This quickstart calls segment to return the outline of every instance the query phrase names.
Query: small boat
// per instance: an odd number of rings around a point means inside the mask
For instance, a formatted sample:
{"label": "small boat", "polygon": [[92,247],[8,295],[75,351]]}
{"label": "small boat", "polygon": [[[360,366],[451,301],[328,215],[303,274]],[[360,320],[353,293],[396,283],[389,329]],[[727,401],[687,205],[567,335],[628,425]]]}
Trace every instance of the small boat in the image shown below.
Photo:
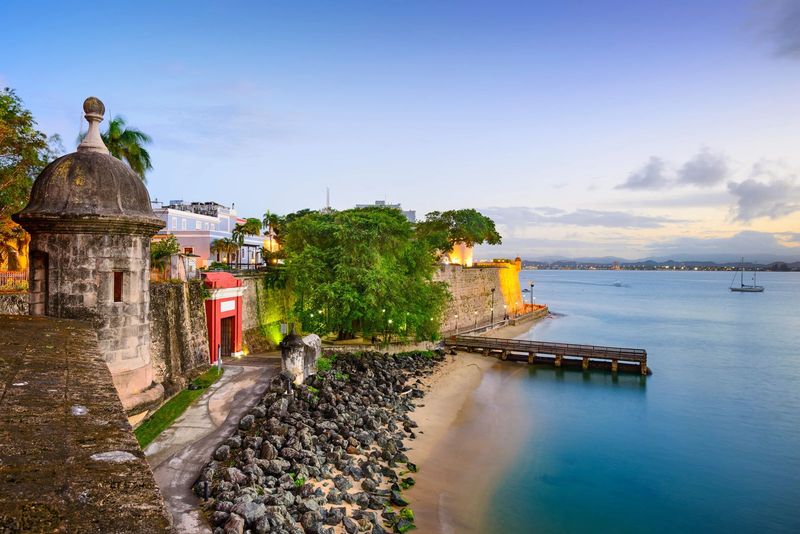
{"label": "small boat", "polygon": [[[741,268],[740,272],[735,275],[730,287],[730,290],[734,292],[763,292],[765,288],[762,286],[756,285],[756,273],[757,272],[753,271],[753,283],[750,285],[744,284],[744,258],[742,258]],[[740,278],[740,283],[737,287],[734,283],[738,274]]]}

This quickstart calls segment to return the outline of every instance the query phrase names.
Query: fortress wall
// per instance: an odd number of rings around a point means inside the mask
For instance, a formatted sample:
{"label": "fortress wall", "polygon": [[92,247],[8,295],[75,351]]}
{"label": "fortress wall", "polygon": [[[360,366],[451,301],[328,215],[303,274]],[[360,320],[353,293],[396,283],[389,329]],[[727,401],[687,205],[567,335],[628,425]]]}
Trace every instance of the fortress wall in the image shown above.
{"label": "fortress wall", "polygon": [[502,263],[489,266],[466,268],[456,265],[442,265],[433,278],[448,284],[452,297],[443,316],[441,330],[445,333],[454,331],[457,325],[460,331],[484,324],[488,324],[491,319],[492,289],[494,289],[494,321],[502,320],[506,308],[510,314],[522,306],[523,301],[520,289],[517,267],[513,264]]}
{"label": "fortress wall", "polygon": [[188,381],[209,365],[209,350],[204,301],[205,290],[200,280],[181,283],[151,283],[150,288],[150,347],[155,381],[163,384],[167,398],[186,386]]}
{"label": "fortress wall", "polygon": [[0,293],[0,314],[13,315],[27,315],[29,309],[27,292],[22,292],[20,293]]}

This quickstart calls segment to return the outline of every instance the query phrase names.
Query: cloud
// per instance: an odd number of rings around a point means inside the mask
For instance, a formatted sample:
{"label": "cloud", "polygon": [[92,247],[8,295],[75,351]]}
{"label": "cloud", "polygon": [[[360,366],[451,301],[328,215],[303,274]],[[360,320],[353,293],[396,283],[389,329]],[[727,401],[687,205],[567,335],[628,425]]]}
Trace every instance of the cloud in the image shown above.
{"label": "cloud", "polygon": [[647,190],[667,188],[670,184],[670,180],[665,173],[667,168],[664,162],[661,158],[652,156],[646,164],[638,170],[630,174],[625,182],[615,188],[620,189]]}
{"label": "cloud", "polygon": [[800,210],[800,187],[795,176],[785,171],[781,172],[780,167],[773,162],[761,162],[753,166],[751,177],[741,182],[729,182],[728,191],[738,199],[733,211],[736,219],[744,221],[749,221],[756,218],[765,217],[776,219],[789,215]]}
{"label": "cloud", "polygon": [[683,165],[679,170],[677,174],[677,183],[682,184],[693,185],[701,187],[710,187],[721,183],[728,177],[729,171],[729,167],[727,159],[724,155],[712,152],[707,149],[703,150]]}
{"label": "cloud", "polygon": [[505,226],[510,229],[522,228],[537,225],[568,225],[584,227],[591,227],[596,226],[610,228],[657,228],[669,223],[682,222],[678,220],[665,217],[640,215],[619,211],[608,211],[581,209],[570,212],[548,207],[529,208],[525,207],[493,207],[480,209],[481,213],[493,219],[497,224]]}
{"label": "cloud", "polygon": [[649,253],[663,260],[667,258],[689,260],[735,261],[743,256],[751,260],[764,261],[773,261],[779,259],[795,259],[800,258],[800,247],[785,246],[784,233],[776,233],[752,231],[742,231],[732,236],[703,238],[699,237],[681,237],[653,243],[647,246]]}
{"label": "cloud", "polygon": [[775,56],[793,59],[800,59],[800,3],[796,0],[778,0],[772,3],[773,8],[768,18],[765,33],[774,46]]}

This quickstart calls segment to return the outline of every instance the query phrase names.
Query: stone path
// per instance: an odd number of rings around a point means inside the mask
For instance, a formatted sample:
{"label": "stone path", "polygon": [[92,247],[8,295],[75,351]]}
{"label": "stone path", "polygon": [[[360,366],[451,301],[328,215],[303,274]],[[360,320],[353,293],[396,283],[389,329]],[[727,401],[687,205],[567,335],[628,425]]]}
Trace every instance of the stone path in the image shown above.
{"label": "stone path", "polygon": [[251,355],[239,360],[224,360],[225,371],[221,379],[213,385],[170,427],[144,450],[152,469],[155,479],[172,514],[177,532],[184,533],[211,533],[210,529],[199,512],[199,501],[190,490],[201,468],[210,458],[216,446],[235,428],[239,420],[263,393],[269,378],[280,371],[280,357],[278,353],[263,355]]}

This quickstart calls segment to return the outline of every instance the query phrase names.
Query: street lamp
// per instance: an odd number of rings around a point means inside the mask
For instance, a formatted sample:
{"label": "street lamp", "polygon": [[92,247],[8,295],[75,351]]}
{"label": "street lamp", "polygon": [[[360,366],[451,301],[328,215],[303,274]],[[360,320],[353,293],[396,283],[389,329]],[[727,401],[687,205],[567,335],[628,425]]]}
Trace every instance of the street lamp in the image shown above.
{"label": "street lamp", "polygon": [[530,281],[530,293],[531,307],[533,304],[534,300],[533,293],[534,281]]}
{"label": "street lamp", "polygon": [[504,310],[504,315],[503,319],[506,320],[508,319],[507,304],[503,304]]}
{"label": "street lamp", "polygon": [[478,312],[476,309],[474,312],[474,320],[475,320],[474,324],[474,328],[477,328]]}
{"label": "street lamp", "polygon": [[458,334],[458,319],[459,317],[457,313],[455,316],[456,323],[455,324],[455,333]]}
{"label": "street lamp", "polygon": [[494,318],[494,296],[496,288],[491,288],[491,315],[490,324],[494,324],[493,316]]}

